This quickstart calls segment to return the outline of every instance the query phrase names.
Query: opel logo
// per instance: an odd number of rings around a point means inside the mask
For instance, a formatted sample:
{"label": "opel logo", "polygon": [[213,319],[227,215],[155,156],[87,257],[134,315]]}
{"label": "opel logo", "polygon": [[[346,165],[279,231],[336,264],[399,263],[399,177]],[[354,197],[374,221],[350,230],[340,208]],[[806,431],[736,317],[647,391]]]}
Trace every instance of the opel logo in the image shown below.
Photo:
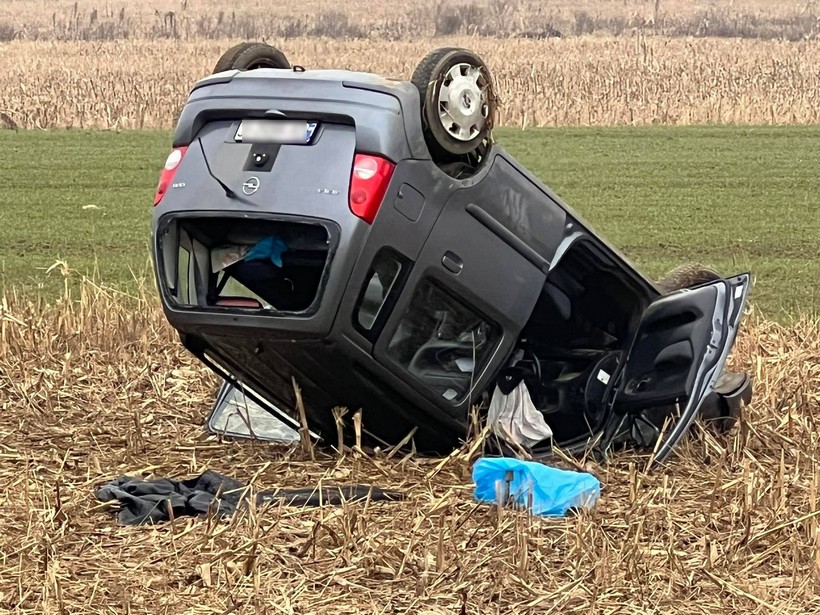
{"label": "opel logo", "polygon": [[257,192],[260,186],[260,181],[258,177],[254,176],[247,179],[242,185],[242,189],[244,194],[250,196]]}

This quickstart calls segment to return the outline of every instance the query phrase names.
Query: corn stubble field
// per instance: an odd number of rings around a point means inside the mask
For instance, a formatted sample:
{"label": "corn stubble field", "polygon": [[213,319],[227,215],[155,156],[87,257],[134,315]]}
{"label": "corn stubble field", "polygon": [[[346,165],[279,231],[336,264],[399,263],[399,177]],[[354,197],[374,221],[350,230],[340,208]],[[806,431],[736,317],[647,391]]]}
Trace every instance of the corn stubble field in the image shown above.
{"label": "corn stubble field", "polygon": [[[10,291],[0,305],[0,481],[0,611],[27,613],[142,612],[184,613],[274,612],[552,613],[820,613],[820,475],[816,415],[820,399],[820,323],[804,317],[785,327],[749,315],[731,361],[755,376],[755,399],[731,434],[718,437],[699,428],[668,468],[648,474],[646,457],[619,453],[607,465],[585,464],[603,483],[603,497],[592,512],[549,521],[473,503],[469,469],[482,444],[473,440],[448,460],[356,455],[310,457],[268,445],[223,441],[201,430],[217,381],[182,350],[151,292],[128,298],[115,289],[84,283],[81,297],[68,295],[52,306]],[[294,64],[361,69],[407,78],[427,50],[453,44],[475,48],[491,64],[503,102],[501,123],[514,126],[725,122],[747,124],[818,122],[820,66],[814,5],[744,0],[732,3],[560,0],[542,6],[523,2],[403,3],[400,12],[356,0],[343,13],[318,0],[276,8],[247,0],[232,2],[231,13],[209,3],[151,1],[135,5],[7,0],[0,7],[0,124],[12,128],[167,128],[194,80],[208,73],[221,51],[241,38],[265,38],[282,46]],[[405,490],[408,501],[307,510],[277,508],[244,510],[228,521],[180,519],[162,527],[118,527],[108,509],[93,500],[94,487],[122,474],[182,477],[208,469],[253,482],[253,489],[359,482]]]}
{"label": "corn stubble field", "polygon": [[[112,290],[85,283],[80,300],[49,306],[9,296],[3,304],[0,337],[4,420],[0,428],[0,609],[24,613],[143,612],[191,613],[316,612],[510,613],[515,612],[604,613],[818,612],[820,608],[820,526],[817,413],[820,382],[818,324],[804,319],[788,328],[749,317],[732,362],[756,375],[756,399],[731,435],[718,437],[700,428],[665,470],[646,473],[647,458],[622,453],[605,465],[585,464],[603,483],[603,495],[595,510],[565,519],[542,520],[472,502],[469,463],[481,451],[478,440],[446,460],[378,456],[310,457],[263,444],[223,442],[200,429],[217,383],[187,356],[162,318],[154,297],[124,298]],[[359,504],[309,510],[274,508],[245,510],[225,522],[179,518],[162,527],[121,527],[92,496],[97,484],[125,473],[177,477],[207,470],[223,472],[262,488],[360,482],[404,490],[410,498],[403,502]]]}
{"label": "corn stubble field", "polygon": [[[491,67],[502,101],[498,122],[511,126],[724,123],[753,124],[816,123],[820,118],[820,47],[817,43],[708,39],[697,41],[651,37],[554,39],[544,41],[476,39],[462,37],[420,41],[385,41],[375,44],[366,40],[294,39],[280,42],[290,61],[310,67],[367,70],[409,80],[417,63],[433,48],[450,45],[470,47],[482,55]],[[194,81],[209,74],[219,55],[235,41],[137,41],[114,42],[9,42],[4,51],[6,69],[0,75],[0,109],[9,125],[30,128],[169,128]]]}
{"label": "corn stubble field", "polygon": [[477,50],[491,66],[503,104],[499,123],[513,126],[736,123],[741,124],[816,123],[820,112],[820,11],[812,0],[798,3],[757,0],[694,3],[687,0],[557,0],[548,4],[518,0],[413,1],[397,4],[352,0],[343,10],[325,0],[278,4],[275,11],[254,0],[237,0],[228,8],[217,2],[152,0],[134,5],[81,1],[5,0],[0,7],[0,127],[168,128],[194,81],[209,74],[221,52],[238,40],[265,40],[282,47],[292,62],[310,68],[343,68],[378,72],[390,77],[409,78],[416,64],[430,51],[441,46],[465,46]]}

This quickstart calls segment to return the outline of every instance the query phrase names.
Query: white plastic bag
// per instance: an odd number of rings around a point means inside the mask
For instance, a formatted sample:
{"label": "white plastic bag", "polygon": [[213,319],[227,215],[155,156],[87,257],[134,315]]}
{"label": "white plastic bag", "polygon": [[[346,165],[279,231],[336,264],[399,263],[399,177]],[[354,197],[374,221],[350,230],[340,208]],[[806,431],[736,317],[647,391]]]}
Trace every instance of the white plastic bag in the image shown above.
{"label": "white plastic bag", "polygon": [[535,407],[525,384],[523,380],[509,395],[504,395],[497,386],[491,400],[488,415],[488,422],[493,433],[508,441],[528,448],[546,439],[552,438],[552,432],[541,413]]}
{"label": "white plastic bag", "polygon": [[211,251],[211,260],[212,272],[216,273],[243,259],[250,250],[250,246],[244,245],[228,245],[215,248]]}

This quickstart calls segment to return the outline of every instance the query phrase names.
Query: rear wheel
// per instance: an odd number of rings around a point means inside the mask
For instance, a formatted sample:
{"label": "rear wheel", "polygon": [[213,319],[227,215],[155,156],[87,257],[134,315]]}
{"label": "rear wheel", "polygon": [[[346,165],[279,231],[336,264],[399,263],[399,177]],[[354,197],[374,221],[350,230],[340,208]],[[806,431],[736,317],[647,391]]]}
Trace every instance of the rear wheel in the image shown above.
{"label": "rear wheel", "polygon": [[432,156],[437,163],[452,162],[469,155],[479,156],[489,143],[495,116],[497,102],[492,79],[489,69],[480,57],[468,50],[459,48],[441,48],[430,53],[419,63],[412,77],[412,82],[419,91],[424,135]]}
{"label": "rear wheel", "polygon": [[701,265],[693,264],[686,264],[678,267],[669,272],[662,278],[658,281],[658,285],[667,293],[686,288],[690,288],[722,279],[721,275],[712,269]]}
{"label": "rear wheel", "polygon": [[242,42],[230,48],[221,55],[212,72],[217,73],[230,70],[251,70],[262,68],[291,69],[291,66],[284,53],[278,49],[265,43],[255,42]]}

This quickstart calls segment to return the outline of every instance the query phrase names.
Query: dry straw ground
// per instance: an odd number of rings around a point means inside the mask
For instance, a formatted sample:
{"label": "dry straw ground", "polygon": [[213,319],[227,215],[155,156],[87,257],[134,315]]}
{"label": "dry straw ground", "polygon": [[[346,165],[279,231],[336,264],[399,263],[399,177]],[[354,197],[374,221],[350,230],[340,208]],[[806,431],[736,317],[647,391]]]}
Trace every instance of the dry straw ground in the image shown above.
{"label": "dry straw ground", "polygon": [[[749,319],[732,360],[756,375],[756,397],[743,422],[729,437],[716,438],[700,430],[666,470],[646,474],[644,458],[623,454],[603,466],[588,466],[603,481],[603,496],[595,510],[573,518],[542,520],[473,503],[467,453],[443,462],[410,458],[325,458],[316,463],[265,445],[223,442],[203,434],[202,422],[215,382],[181,351],[153,298],[127,298],[87,284],[81,301],[48,307],[10,296],[0,310],[0,386],[3,418],[0,433],[0,610],[24,613],[146,612],[205,613],[411,612],[416,613],[820,613],[820,527],[817,412],[820,387],[819,323],[802,321],[786,328]],[[407,502],[306,510],[274,508],[246,511],[224,522],[180,518],[162,527],[120,527],[93,498],[93,487],[122,473],[180,477],[206,470],[222,471],[261,488],[361,481],[407,490]]]}
{"label": "dry straw ground", "polygon": [[[435,46],[462,45],[478,50],[492,68],[503,103],[499,122],[508,125],[556,125],[741,123],[746,124],[816,123],[820,117],[820,43],[771,41],[645,37],[588,37],[542,40],[463,38],[416,41],[383,41],[320,39],[292,39],[281,44],[292,62],[316,68],[335,67],[375,71],[390,76],[409,79],[417,62]],[[221,53],[236,41],[229,40],[201,41],[39,42],[17,41],[0,45],[0,54],[5,70],[0,73],[0,115],[19,127],[140,128],[170,127],[193,82],[209,73]]]}
{"label": "dry straw ground", "polygon": [[0,5],[0,127],[168,128],[193,82],[209,73],[220,53],[239,40],[266,40],[283,47],[293,61],[308,67],[350,67],[408,79],[418,61],[433,48],[455,44],[477,49],[491,65],[505,104],[499,122],[509,125],[557,125],[679,123],[812,123],[818,120],[820,13],[813,0],[798,3],[757,0],[694,3],[684,0],[556,0],[547,4],[520,0],[412,0],[401,4],[354,0],[341,7],[325,0],[278,4],[275,11],[254,0],[237,0],[228,7],[213,0],[149,0],[135,4],[99,3],[95,0],[4,0]]}

